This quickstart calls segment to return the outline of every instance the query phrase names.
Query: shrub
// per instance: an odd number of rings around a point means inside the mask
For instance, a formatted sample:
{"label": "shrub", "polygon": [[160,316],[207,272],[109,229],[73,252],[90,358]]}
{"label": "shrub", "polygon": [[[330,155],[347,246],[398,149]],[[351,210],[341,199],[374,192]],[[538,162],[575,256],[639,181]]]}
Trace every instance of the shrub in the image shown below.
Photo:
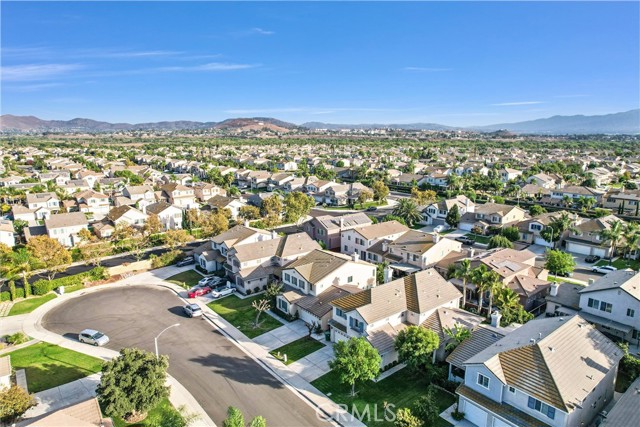
{"label": "shrub", "polygon": [[36,404],[35,399],[23,389],[17,386],[12,386],[11,388],[0,390],[0,420],[6,423],[10,424],[14,422],[31,407]]}
{"label": "shrub", "polygon": [[454,420],[459,421],[463,420],[464,418],[465,413],[459,411],[457,405],[456,406],[455,410],[451,412],[451,415]]}
{"label": "shrub", "polygon": [[174,264],[175,263],[184,258],[184,254],[179,250],[172,250],[164,253],[159,256],[150,256],[152,269],[159,268]]}
{"label": "shrub", "polygon": [[24,287],[24,291],[25,297],[28,297],[32,295],[32,293],[31,284],[26,280],[25,279]]}
{"label": "shrub", "polygon": [[251,289],[247,289],[246,291],[246,295],[251,295],[252,291]]}
{"label": "shrub", "polygon": [[16,289],[15,282],[12,280],[10,280],[8,285],[11,298],[12,301],[16,299]]}
{"label": "shrub", "polygon": [[33,283],[33,291],[34,295],[44,295],[51,291],[52,290],[50,281],[42,279],[37,281]]}
{"label": "shrub", "polygon": [[7,335],[5,338],[7,343],[14,345],[19,345],[29,341],[29,337],[22,332],[17,332],[11,335]]}
{"label": "shrub", "polygon": [[11,299],[11,295],[9,291],[2,291],[4,292],[0,292],[0,301],[10,301]]}
{"label": "shrub", "polygon": [[16,299],[23,298],[25,297],[25,293],[24,288],[16,288]]}
{"label": "shrub", "polygon": [[106,268],[102,266],[97,266],[88,272],[89,278],[94,281],[105,280],[109,278],[110,276],[108,272],[107,268]]}

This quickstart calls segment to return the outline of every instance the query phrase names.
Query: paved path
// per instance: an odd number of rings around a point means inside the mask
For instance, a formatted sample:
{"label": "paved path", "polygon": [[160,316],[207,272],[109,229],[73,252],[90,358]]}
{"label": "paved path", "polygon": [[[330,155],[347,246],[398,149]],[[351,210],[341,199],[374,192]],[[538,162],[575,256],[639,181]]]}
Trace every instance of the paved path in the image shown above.
{"label": "paved path", "polygon": [[287,323],[280,327],[256,337],[253,341],[263,347],[268,351],[270,351],[292,342],[305,336],[308,334],[308,329],[302,321],[295,321],[290,323]]}
{"label": "paved path", "polygon": [[333,349],[333,345],[328,345],[323,348],[314,352],[295,362],[288,366],[289,369],[302,377],[306,381],[311,382],[330,371],[330,368],[328,362],[333,359],[334,354]]}
{"label": "paved path", "polygon": [[100,381],[100,374],[98,373],[54,388],[35,393],[35,397],[38,404],[30,409],[25,413],[24,418],[33,418],[51,412],[55,411],[63,407],[79,403],[96,396],[95,391]]}

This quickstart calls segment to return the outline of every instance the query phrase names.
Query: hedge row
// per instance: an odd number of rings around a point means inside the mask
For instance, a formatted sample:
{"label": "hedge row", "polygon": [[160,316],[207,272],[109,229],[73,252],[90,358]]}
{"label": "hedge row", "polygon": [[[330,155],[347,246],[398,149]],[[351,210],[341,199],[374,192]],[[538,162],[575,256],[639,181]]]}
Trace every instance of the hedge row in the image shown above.
{"label": "hedge row", "polygon": [[159,256],[152,255],[150,256],[151,264],[152,268],[158,268],[174,264],[184,258],[184,253],[179,250],[172,250],[164,253]]}
{"label": "hedge row", "polygon": [[91,270],[83,273],[51,280],[51,281],[43,279],[37,281],[32,284],[33,293],[36,295],[44,295],[53,290],[57,289],[61,286],[65,286],[65,291],[71,291],[79,289],[84,286],[85,280],[96,281],[106,279],[109,277],[108,273],[105,267],[99,266]]}

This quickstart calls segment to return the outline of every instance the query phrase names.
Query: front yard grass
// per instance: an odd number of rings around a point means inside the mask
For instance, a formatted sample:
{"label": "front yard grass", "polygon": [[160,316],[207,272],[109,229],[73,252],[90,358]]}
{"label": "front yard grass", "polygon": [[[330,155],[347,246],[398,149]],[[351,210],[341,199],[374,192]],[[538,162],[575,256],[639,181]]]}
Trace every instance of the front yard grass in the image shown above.
{"label": "front yard grass", "polygon": [[[427,391],[428,382],[419,375],[412,374],[409,368],[405,368],[377,383],[371,381],[365,384],[356,384],[356,397],[350,397],[350,386],[341,383],[338,375],[331,371],[310,383],[325,394],[331,393],[330,398],[336,403],[348,405],[351,412],[354,404],[359,412],[363,413],[365,406],[369,405],[370,420],[362,420],[368,427],[393,427],[394,423],[386,420],[377,421],[384,418],[384,402],[395,405],[394,411],[407,407],[413,410],[415,401]],[[457,401],[453,395],[435,388],[435,396],[441,413]],[[444,427],[452,425],[440,417],[434,427]],[[376,420],[375,414],[376,406],[377,405],[378,420]]]}
{"label": "front yard grass", "polygon": [[599,261],[594,265],[599,266],[611,265],[618,269],[623,269],[630,268],[637,271],[640,270],[640,263],[638,260],[617,258],[619,259],[614,260],[610,265],[608,260],[603,259]]}
{"label": "front yard grass", "polygon": [[265,298],[263,295],[257,295],[253,297],[242,299],[234,295],[229,296],[209,303],[208,307],[218,314],[246,335],[250,339],[254,338],[262,334],[282,326],[280,322],[266,313],[262,313],[260,317],[260,326],[256,328],[254,325],[256,315],[256,311],[251,305],[253,301]]}
{"label": "front yard grass", "polygon": [[100,371],[103,363],[100,359],[47,343],[42,342],[8,353],[11,357],[11,364],[14,369],[25,369],[29,392],[35,393],[68,383]]}
{"label": "front yard grass", "polygon": [[186,289],[189,289],[196,285],[203,277],[203,276],[195,270],[189,270],[177,274],[164,280],[176,284]]}
{"label": "front yard grass", "polygon": [[113,417],[112,419],[115,427],[127,427],[131,426],[142,427],[162,425],[159,422],[166,418],[176,410],[171,404],[169,400],[165,398],[155,407],[149,411],[147,417],[143,421],[130,424],[118,417]]}
{"label": "front yard grass", "polygon": [[29,313],[45,303],[56,298],[56,294],[52,293],[47,294],[42,296],[36,297],[30,297],[22,301],[15,303],[11,308],[9,312],[8,316],[19,315]]}
{"label": "front yard grass", "polygon": [[474,240],[478,243],[483,244],[488,244],[490,240],[490,237],[486,236],[479,235],[471,233],[469,233],[463,236]]}
{"label": "front yard grass", "polygon": [[[319,341],[309,337],[304,337],[299,339],[274,350],[269,353],[275,357],[282,361],[286,366],[326,346]],[[287,360],[285,363],[284,358],[285,353],[287,356]]]}

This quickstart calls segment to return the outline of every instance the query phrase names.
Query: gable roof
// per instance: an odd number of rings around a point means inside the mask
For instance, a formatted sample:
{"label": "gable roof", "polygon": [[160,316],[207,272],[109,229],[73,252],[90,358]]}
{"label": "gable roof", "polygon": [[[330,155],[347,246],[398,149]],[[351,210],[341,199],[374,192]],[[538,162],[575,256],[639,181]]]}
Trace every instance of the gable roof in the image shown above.
{"label": "gable roof", "polygon": [[420,326],[433,331],[439,335],[440,343],[444,343],[450,338],[445,334],[445,329],[452,329],[456,327],[461,327],[465,329],[471,330],[480,324],[484,319],[484,317],[458,308],[438,307]]}
{"label": "gable roof", "polygon": [[352,229],[363,237],[368,240],[375,239],[398,233],[405,232],[410,230],[407,226],[403,225],[396,220],[388,221]]}
{"label": "gable roof", "polygon": [[635,270],[630,269],[613,271],[600,278],[590,285],[580,290],[579,293],[585,293],[613,289],[621,289],[640,301],[640,275]]}
{"label": "gable roof", "polygon": [[423,254],[433,247],[436,243],[432,234],[428,234],[417,230],[409,230],[393,241],[388,244],[390,248],[392,247],[404,250],[412,253]]}
{"label": "gable roof", "polygon": [[314,250],[321,249],[320,245],[305,232],[295,233],[296,234],[287,235],[273,239],[246,244],[238,245],[233,248],[234,255],[241,262],[275,256],[282,258],[298,255],[305,254]]}
{"label": "gable roof", "polygon": [[415,313],[423,313],[434,309],[445,303],[457,298],[461,298],[462,294],[455,285],[445,280],[434,268],[430,268],[388,283],[401,282],[404,284],[406,299],[406,305],[407,309]]}
{"label": "gable roof", "polygon": [[354,227],[360,225],[367,225],[372,224],[371,219],[365,214],[361,212],[350,214],[339,216],[335,216],[327,215],[316,217],[315,220],[324,228],[328,230],[340,229],[341,220],[343,227]]}
{"label": "gable roof", "polygon": [[88,225],[88,221],[84,213],[78,212],[74,212],[70,213],[65,213],[52,215],[47,219],[45,219],[45,225],[47,230],[54,228],[68,227],[71,226]]}
{"label": "gable roof", "polygon": [[226,243],[228,247],[232,247],[236,242],[244,240],[255,234],[271,235],[272,234],[266,231],[252,228],[241,225],[236,225],[230,229],[214,237],[212,240],[214,243],[221,244]]}
{"label": "gable roof", "polygon": [[294,269],[308,282],[312,284],[316,283],[345,264],[351,262],[372,265],[362,261],[354,261],[348,256],[318,249],[317,249],[304,256],[288,264],[283,270],[290,269]]}
{"label": "gable roof", "polygon": [[164,211],[172,207],[173,205],[169,203],[162,201],[158,202],[147,205],[145,209],[148,214],[153,214],[158,215]]}

